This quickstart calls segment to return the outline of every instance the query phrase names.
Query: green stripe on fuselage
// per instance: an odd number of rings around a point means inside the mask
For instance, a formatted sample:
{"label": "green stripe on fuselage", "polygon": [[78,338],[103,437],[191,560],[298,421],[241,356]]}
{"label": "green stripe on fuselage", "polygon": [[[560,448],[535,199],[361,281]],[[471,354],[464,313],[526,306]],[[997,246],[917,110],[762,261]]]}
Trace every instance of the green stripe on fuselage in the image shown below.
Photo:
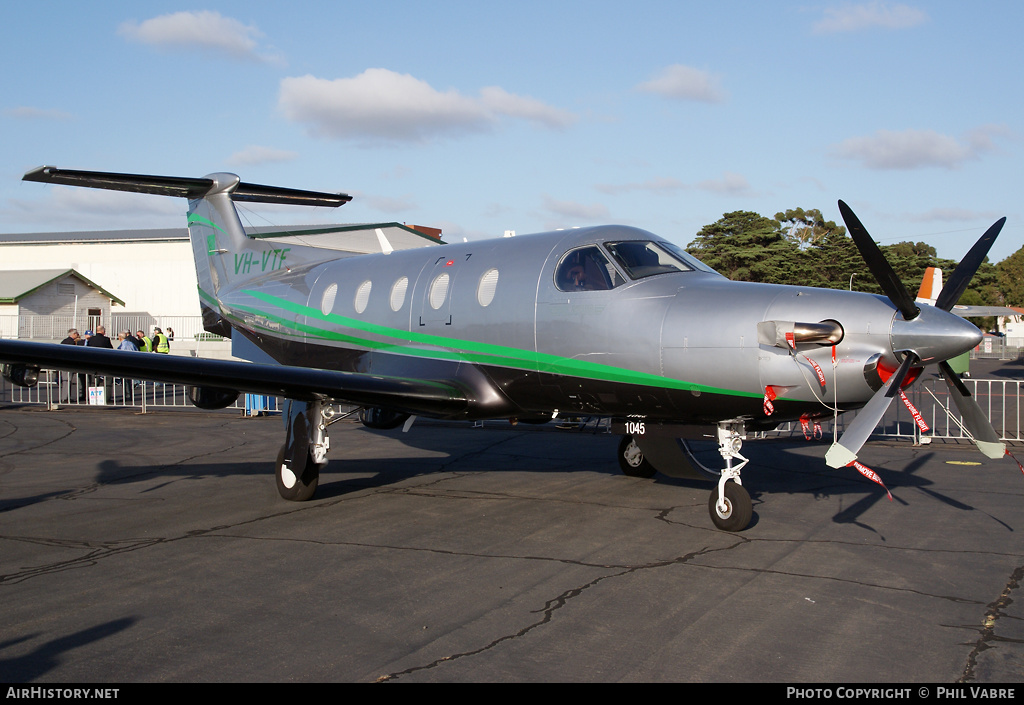
{"label": "green stripe on fuselage", "polygon": [[402,330],[322,311],[269,294],[253,290],[242,290],[244,294],[279,309],[338,327],[350,329],[389,340],[379,340],[343,333],[298,321],[257,308],[241,305],[235,308],[264,318],[294,331],[327,341],[345,343],[369,349],[404,355],[491,365],[592,379],[657,387],[758,398],[760,393],[725,389],[613,366],[511,347]]}

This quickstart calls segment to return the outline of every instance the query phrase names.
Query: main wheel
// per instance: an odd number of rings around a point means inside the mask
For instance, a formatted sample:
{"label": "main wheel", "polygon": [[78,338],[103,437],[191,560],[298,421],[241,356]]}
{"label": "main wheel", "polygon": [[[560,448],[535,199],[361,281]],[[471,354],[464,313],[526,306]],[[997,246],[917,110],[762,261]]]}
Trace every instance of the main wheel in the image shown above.
{"label": "main wheel", "polygon": [[311,454],[307,455],[306,463],[301,475],[297,475],[289,468],[285,466],[285,446],[282,445],[276,460],[275,472],[277,488],[281,497],[290,501],[305,501],[312,498],[317,488],[321,466],[313,461]]}
{"label": "main wheel", "polygon": [[710,492],[709,503],[709,510],[712,520],[716,527],[723,531],[736,532],[741,531],[747,527],[752,517],[752,506],[749,494],[742,486],[731,480],[725,483],[724,511],[718,508],[719,491],[717,487]]}
{"label": "main wheel", "polygon": [[651,463],[646,460],[642,452],[632,436],[627,435],[621,439],[618,450],[618,460],[623,473],[628,476],[648,479],[654,477],[657,471]]}

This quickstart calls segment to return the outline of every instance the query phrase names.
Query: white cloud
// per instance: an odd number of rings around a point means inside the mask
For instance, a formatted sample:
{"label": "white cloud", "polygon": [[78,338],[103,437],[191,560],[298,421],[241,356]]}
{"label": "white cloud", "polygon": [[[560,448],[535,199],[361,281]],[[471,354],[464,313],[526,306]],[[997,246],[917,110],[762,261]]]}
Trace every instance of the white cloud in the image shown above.
{"label": "white cloud", "polygon": [[255,145],[250,145],[230,156],[227,161],[230,165],[241,165],[246,166],[273,163],[280,163],[292,161],[299,156],[296,152]]}
{"label": "white cloud", "polygon": [[539,123],[550,128],[565,128],[576,122],[576,116],[566,111],[549,106],[533,98],[511,94],[498,86],[481,88],[481,100],[487,109],[497,114],[520,118]]}
{"label": "white cloud", "polygon": [[521,118],[550,127],[565,127],[576,119],[573,115],[528,97],[514,95],[498,87],[488,87],[481,90],[479,98],[465,96],[453,89],[441,92],[419,78],[380,68],[371,68],[352,78],[324,79],[310,75],[282,79],[280,86],[279,106],[289,120],[307,124],[312,134],[333,138],[377,142],[423,142],[435,137],[492,130],[502,116]]}
{"label": "white cloud", "polygon": [[38,108],[27,106],[20,106],[18,107],[3,109],[3,114],[10,117],[27,120],[49,120],[66,121],[74,118],[71,114],[59,110]]}
{"label": "white cloud", "polygon": [[991,132],[972,132],[967,145],[952,137],[929,130],[907,130],[899,132],[879,129],[874,135],[847,139],[834,147],[833,151],[836,156],[858,162],[871,169],[886,170],[905,170],[932,167],[955,169],[967,161],[977,159],[980,153],[990,148],[991,141],[980,136],[991,137]]}
{"label": "white cloud", "polygon": [[193,12],[178,12],[151,18],[140,23],[134,20],[123,22],[118,29],[118,34],[134,41],[162,48],[196,48],[223,53],[237,59],[263,61],[274,61],[278,58],[261,51],[257,40],[265,35],[254,25],[247,26],[236,20],[213,11],[197,11]]}
{"label": "white cloud", "polygon": [[62,186],[52,186],[41,199],[8,199],[10,219],[25,223],[46,223],[46,227],[53,227],[52,223],[60,223],[62,228],[70,231],[96,229],[116,229],[134,227],[185,227],[185,219],[181,204],[177,200],[160,196],[114,191],[103,191]]}
{"label": "white cloud", "polygon": [[635,89],[642,92],[654,93],[665,97],[711,103],[723,102],[726,96],[719,86],[717,77],[707,72],[684,65],[676,64],[667,67],[651,80],[638,84]]}
{"label": "white cloud", "polygon": [[877,0],[872,2],[857,4],[846,4],[825,9],[823,18],[814,25],[813,30],[815,34],[827,34],[858,31],[871,28],[896,29],[904,29],[924,23],[929,18],[924,11],[904,4],[894,4]]}

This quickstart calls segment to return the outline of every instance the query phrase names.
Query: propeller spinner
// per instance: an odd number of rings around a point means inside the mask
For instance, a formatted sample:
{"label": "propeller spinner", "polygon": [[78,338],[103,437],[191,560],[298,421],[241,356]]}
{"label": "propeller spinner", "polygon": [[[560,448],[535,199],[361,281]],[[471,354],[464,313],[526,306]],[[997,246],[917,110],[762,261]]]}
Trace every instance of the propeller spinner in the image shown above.
{"label": "propeller spinner", "polygon": [[857,454],[888,408],[912,367],[937,363],[966,428],[981,452],[992,459],[1005,455],[1005,446],[964,384],[946,361],[975,347],[982,340],[982,334],[975,326],[949,312],[968,286],[1005,222],[1004,217],[990,227],[956,268],[933,307],[919,308],[910,294],[855,214],[843,201],[839,201],[839,208],[852,238],[879,285],[901,315],[893,321],[891,337],[893,352],[904,358],[901,366],[873,396],[826,455],[826,463],[833,468],[849,465],[857,458]]}

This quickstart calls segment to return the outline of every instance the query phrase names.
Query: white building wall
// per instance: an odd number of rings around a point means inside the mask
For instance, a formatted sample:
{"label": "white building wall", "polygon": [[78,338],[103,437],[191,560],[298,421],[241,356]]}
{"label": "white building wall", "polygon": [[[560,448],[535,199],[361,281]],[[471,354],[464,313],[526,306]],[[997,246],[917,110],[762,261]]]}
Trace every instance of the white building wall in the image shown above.
{"label": "white building wall", "polygon": [[171,242],[20,244],[0,245],[0,261],[7,270],[72,268],[126,303],[124,309],[115,305],[115,312],[144,312],[159,316],[195,316],[200,314],[197,281],[191,248],[187,240]]}

